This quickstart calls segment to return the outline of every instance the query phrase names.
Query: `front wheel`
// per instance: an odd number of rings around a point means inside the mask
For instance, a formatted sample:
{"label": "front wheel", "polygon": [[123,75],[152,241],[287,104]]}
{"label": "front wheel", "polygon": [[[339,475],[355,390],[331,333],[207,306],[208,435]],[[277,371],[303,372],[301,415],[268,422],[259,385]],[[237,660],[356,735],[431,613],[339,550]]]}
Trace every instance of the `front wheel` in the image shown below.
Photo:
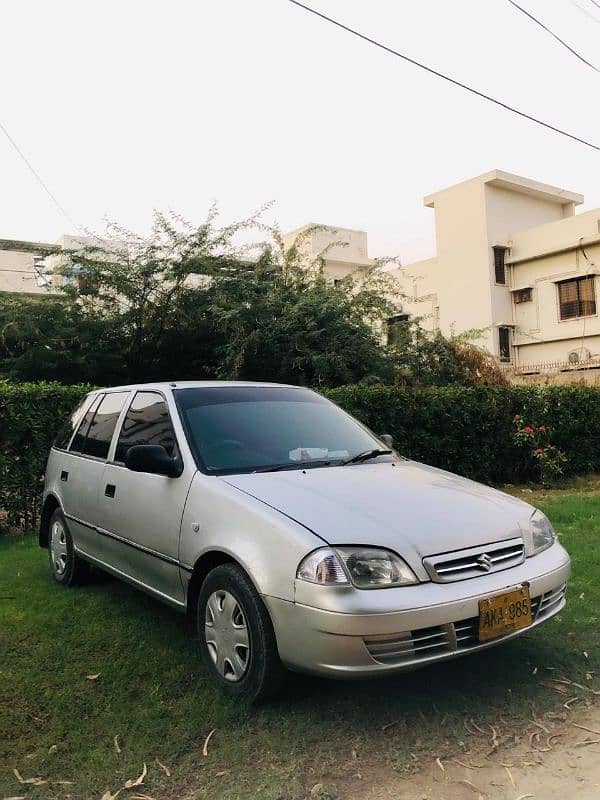
{"label": "front wheel", "polygon": [[83,583],[88,579],[90,568],[88,563],[75,554],[72,537],[61,509],[56,509],[52,515],[49,524],[48,549],[51,570],[54,578],[57,582],[65,586],[73,586]]}
{"label": "front wheel", "polygon": [[241,698],[249,702],[255,702],[275,693],[280,686],[284,672],[278,654],[275,636],[270,618],[262,600],[245,572],[237,564],[225,564],[217,567],[208,574],[202,585],[198,598],[196,620],[202,655],[214,680],[227,695]]}

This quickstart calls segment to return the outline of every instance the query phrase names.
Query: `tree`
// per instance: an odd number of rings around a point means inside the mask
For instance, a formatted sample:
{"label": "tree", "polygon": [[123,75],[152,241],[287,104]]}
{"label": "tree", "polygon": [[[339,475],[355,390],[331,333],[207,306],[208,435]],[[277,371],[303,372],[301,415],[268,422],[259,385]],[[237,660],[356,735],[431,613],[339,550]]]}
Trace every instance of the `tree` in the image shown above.
{"label": "tree", "polygon": [[[230,226],[217,227],[214,207],[203,225],[195,228],[178,217],[156,214],[151,235],[144,239],[113,224],[105,241],[66,253],[60,271],[68,279],[64,291],[68,301],[81,309],[81,315],[101,321],[108,327],[123,365],[123,380],[132,381],[171,378],[204,378],[277,380],[312,385],[331,385],[357,381],[374,374],[384,381],[393,379],[393,359],[382,343],[379,330],[394,308],[390,298],[395,291],[393,281],[375,268],[357,278],[351,276],[334,284],[324,275],[324,252],[310,262],[304,258],[301,243],[306,231],[290,249],[285,248],[279,231],[262,225],[257,215]],[[256,254],[234,244],[235,236],[251,229],[267,235],[269,240],[256,246]]]}

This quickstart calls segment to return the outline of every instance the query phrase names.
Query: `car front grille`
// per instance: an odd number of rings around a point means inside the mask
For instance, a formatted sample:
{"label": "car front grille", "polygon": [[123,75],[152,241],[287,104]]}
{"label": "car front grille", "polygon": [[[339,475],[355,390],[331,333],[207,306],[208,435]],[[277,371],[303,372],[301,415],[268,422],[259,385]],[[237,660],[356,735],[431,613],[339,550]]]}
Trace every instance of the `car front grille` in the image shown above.
{"label": "car front grille", "polygon": [[[478,636],[479,617],[473,617],[441,625],[393,634],[368,637],[363,640],[368,651],[372,658],[379,663],[393,665],[417,663],[439,655],[467,651],[481,645]],[[559,587],[531,599],[533,622],[541,620],[555,611],[565,598],[566,592],[566,583]]]}
{"label": "car front grille", "polygon": [[427,557],[423,559],[423,563],[431,579],[437,582],[450,582],[467,579],[511,568],[523,562],[525,556],[523,539],[518,537],[512,539],[487,545]]}

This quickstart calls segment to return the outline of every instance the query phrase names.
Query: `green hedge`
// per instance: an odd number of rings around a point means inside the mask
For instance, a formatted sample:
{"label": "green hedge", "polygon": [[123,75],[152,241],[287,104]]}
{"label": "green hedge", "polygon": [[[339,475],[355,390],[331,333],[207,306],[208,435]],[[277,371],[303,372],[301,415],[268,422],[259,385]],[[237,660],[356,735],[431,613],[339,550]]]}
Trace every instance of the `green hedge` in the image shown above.
{"label": "green hedge", "polygon": [[16,384],[0,381],[0,529],[4,526],[18,526],[29,530],[37,525],[39,513],[39,501],[43,486],[43,475],[50,446],[59,428],[80,399],[91,387],[77,385],[67,386],[56,383],[28,383]]}
{"label": "green hedge", "polygon": [[[416,391],[386,386],[347,386],[324,391],[326,395],[379,433],[391,433],[400,452],[412,458],[488,483],[510,483],[535,478],[534,462],[512,440],[514,415],[520,413],[529,423],[549,426],[552,441],[567,453],[566,473],[579,474],[600,471],[600,390],[589,387],[492,387],[470,388],[438,387]],[[51,442],[68,414],[90,387],[54,384],[13,384],[0,381],[0,508],[6,524],[30,528],[37,525],[44,467]]]}
{"label": "green hedge", "polygon": [[549,428],[552,442],[565,451],[568,458],[565,474],[582,474],[600,471],[600,390],[592,387],[574,386],[529,387],[519,386],[463,388],[459,387],[435,387],[416,391],[386,386],[348,386],[327,391],[326,395],[378,433],[392,433],[396,448],[406,456],[488,483],[511,483],[536,478],[534,461],[512,442],[514,414],[521,414],[528,424],[545,425]]}

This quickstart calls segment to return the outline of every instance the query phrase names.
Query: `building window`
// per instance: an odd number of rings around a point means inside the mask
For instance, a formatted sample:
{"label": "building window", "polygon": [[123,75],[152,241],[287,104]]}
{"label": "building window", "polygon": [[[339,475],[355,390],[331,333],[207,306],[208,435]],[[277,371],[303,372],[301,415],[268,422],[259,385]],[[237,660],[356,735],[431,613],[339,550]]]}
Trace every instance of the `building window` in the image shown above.
{"label": "building window", "polygon": [[397,347],[401,345],[408,327],[407,325],[409,318],[408,314],[399,314],[392,317],[387,320],[387,342],[388,346]]}
{"label": "building window", "polygon": [[501,362],[511,362],[510,343],[510,328],[506,326],[499,326],[498,332],[499,358]]}
{"label": "building window", "polygon": [[497,246],[493,248],[494,254],[495,284],[506,285],[506,276],[505,257],[506,247]]}
{"label": "building window", "polygon": [[594,276],[588,276],[569,280],[558,283],[559,308],[560,320],[566,320],[581,317],[595,315],[596,311]]}
{"label": "building window", "polygon": [[529,287],[526,288],[520,289],[513,292],[514,302],[518,304],[532,301],[532,289]]}

